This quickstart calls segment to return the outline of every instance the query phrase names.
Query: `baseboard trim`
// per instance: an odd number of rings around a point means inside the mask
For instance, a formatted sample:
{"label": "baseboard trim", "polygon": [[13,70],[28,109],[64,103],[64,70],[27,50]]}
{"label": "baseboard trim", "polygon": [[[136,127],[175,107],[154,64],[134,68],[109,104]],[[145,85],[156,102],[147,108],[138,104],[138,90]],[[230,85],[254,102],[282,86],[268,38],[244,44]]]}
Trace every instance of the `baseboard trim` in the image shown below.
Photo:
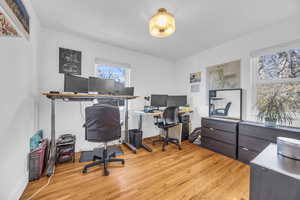
{"label": "baseboard trim", "polygon": [[149,136],[151,137],[144,138],[142,139],[147,141],[148,140],[151,140],[149,141],[160,138],[162,136]]}
{"label": "baseboard trim", "polygon": [[25,176],[22,181],[18,182],[19,184],[16,185],[15,189],[11,194],[9,200],[19,200],[21,197],[28,183],[28,178],[29,177]]}

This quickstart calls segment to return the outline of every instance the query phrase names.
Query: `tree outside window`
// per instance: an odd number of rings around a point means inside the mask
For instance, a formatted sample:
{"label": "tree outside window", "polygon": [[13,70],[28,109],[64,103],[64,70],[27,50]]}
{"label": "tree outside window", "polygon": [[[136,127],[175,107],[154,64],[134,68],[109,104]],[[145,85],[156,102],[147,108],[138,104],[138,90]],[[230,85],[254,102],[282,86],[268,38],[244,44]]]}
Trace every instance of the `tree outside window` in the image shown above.
{"label": "tree outside window", "polygon": [[125,87],[126,81],[126,69],[121,67],[114,67],[103,65],[96,65],[96,75],[98,78],[107,79],[112,79],[116,81],[116,82],[124,87]]}
{"label": "tree outside window", "polygon": [[263,102],[263,99],[265,99],[277,92],[283,97],[287,97],[285,102],[288,113],[289,112],[295,113],[294,123],[291,125],[296,126],[300,126],[300,86],[300,48],[296,48],[267,55],[260,56],[255,59],[256,70],[255,72],[256,82],[255,86],[256,90],[256,103]]}

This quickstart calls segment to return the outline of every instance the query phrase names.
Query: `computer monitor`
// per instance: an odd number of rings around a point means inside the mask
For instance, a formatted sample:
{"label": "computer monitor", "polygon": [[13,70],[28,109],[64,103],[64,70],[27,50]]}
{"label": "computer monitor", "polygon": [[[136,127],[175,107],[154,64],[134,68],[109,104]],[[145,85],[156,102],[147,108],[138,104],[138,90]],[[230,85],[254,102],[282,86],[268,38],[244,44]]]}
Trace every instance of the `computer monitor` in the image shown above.
{"label": "computer monitor", "polygon": [[102,94],[109,94],[114,93],[115,81],[112,79],[102,79],[95,77],[89,77],[88,86],[88,90],[91,92],[98,92]]}
{"label": "computer monitor", "polygon": [[119,91],[125,88],[124,83],[118,82],[116,80],[114,85],[115,91]]}
{"label": "computer monitor", "polygon": [[168,96],[167,105],[168,106],[175,106],[179,107],[182,106],[186,106],[187,104],[187,96],[183,96],[183,95],[181,96]]}
{"label": "computer monitor", "polygon": [[115,91],[115,94],[118,95],[135,96],[134,95],[134,87],[123,87],[125,88],[120,88]]}
{"label": "computer monitor", "polygon": [[156,107],[166,107],[167,105],[167,103],[168,95],[151,95],[151,106]]}
{"label": "computer monitor", "polygon": [[68,74],[65,74],[64,77],[64,92],[84,93],[88,93],[88,79],[86,78],[81,77]]}

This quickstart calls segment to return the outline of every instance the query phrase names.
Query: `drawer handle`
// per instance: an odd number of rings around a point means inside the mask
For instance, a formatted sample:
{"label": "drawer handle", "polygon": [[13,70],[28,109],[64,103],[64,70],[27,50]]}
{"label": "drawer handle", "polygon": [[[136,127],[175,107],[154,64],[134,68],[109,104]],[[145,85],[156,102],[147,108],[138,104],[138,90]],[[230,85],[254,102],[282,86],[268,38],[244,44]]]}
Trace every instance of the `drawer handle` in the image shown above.
{"label": "drawer handle", "polygon": [[216,129],[212,128],[209,128],[210,131],[214,131]]}
{"label": "drawer handle", "polygon": [[250,150],[244,147],[242,147],[243,150],[248,151]]}

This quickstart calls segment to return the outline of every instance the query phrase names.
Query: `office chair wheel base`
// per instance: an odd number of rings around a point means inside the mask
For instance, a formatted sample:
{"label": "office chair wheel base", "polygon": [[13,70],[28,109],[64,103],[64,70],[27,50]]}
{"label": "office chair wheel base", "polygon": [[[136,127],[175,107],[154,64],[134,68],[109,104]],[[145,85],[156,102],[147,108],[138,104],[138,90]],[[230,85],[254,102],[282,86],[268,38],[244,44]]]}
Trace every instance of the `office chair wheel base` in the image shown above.
{"label": "office chair wheel base", "polygon": [[82,172],[84,174],[88,173],[87,172],[87,169],[83,169]]}
{"label": "office chair wheel base", "polygon": [[124,164],[125,166],[125,161],[124,160],[121,162],[123,166]]}

